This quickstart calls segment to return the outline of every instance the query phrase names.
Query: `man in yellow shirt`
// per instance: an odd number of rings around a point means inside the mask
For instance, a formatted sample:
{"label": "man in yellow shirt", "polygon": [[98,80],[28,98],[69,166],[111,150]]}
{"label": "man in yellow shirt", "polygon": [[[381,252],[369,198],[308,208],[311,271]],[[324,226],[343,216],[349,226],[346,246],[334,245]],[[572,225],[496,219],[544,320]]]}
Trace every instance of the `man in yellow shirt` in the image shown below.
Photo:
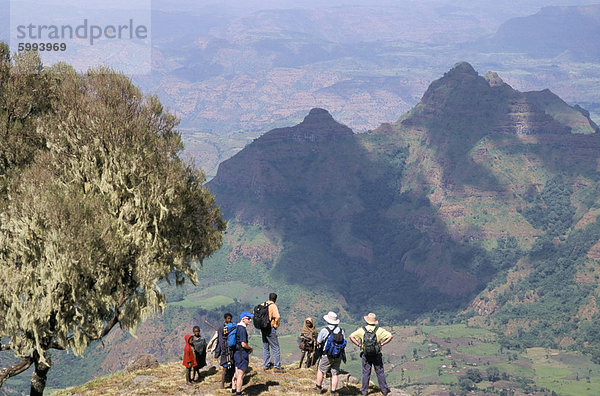
{"label": "man in yellow shirt", "polygon": [[365,326],[359,328],[354,332],[349,337],[352,342],[361,349],[362,365],[362,394],[367,395],[372,366],[374,367],[380,389],[385,396],[390,393],[390,389],[387,384],[385,377],[381,347],[389,342],[393,339],[393,335],[388,331],[378,326],[378,322],[374,313],[369,313],[364,319],[366,323]]}

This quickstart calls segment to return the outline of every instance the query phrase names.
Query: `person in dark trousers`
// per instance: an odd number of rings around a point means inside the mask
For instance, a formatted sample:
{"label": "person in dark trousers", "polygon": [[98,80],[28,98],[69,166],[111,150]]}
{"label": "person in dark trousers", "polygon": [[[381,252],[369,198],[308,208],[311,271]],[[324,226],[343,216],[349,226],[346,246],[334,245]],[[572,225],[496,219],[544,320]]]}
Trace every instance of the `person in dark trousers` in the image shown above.
{"label": "person in dark trousers", "polygon": [[385,396],[391,392],[385,378],[382,352],[381,347],[389,342],[393,339],[393,335],[388,331],[378,326],[378,322],[374,313],[370,313],[366,316],[364,316],[365,324],[350,335],[350,340],[361,349],[362,365],[362,386],[361,393],[367,396],[372,365],[374,367],[380,389]]}
{"label": "person in dark trousers", "polygon": [[196,364],[193,369],[192,381],[200,381],[200,369],[206,366],[206,340],[201,336],[200,327],[195,325],[193,328],[193,336],[192,338]]}
{"label": "person in dark trousers", "polygon": [[220,358],[220,364],[222,368],[220,387],[222,390],[225,386],[225,383],[231,381],[235,372],[235,368],[233,362],[233,352],[229,347],[227,334],[225,334],[225,329],[236,325],[232,323],[232,313],[224,313],[224,323],[222,327],[218,329],[217,345],[215,349],[214,356],[216,358]]}
{"label": "person in dark trousers", "polygon": [[186,368],[186,382],[188,385],[192,385],[191,375],[193,367],[197,365],[193,348],[193,336],[188,334],[184,336],[185,341],[183,361],[182,363]]}
{"label": "person in dark trousers", "polygon": [[[247,327],[252,321],[254,315],[248,312],[243,312],[240,316],[240,321],[237,326],[236,343],[234,355],[235,371],[235,375],[234,380],[236,395],[242,395],[242,389],[244,376],[249,367],[249,356],[253,349],[249,344],[249,340],[248,336]],[[234,388],[232,383],[232,394]]]}
{"label": "person in dark trousers", "polygon": [[[282,372],[280,357],[280,350],[277,333],[277,329],[280,323],[280,316],[278,308],[276,304],[277,297],[277,293],[270,293],[268,299],[264,304],[268,306],[268,310],[270,326],[266,329],[261,329],[263,347],[264,369],[267,370],[274,366],[275,367],[274,372]],[[271,356],[273,361],[271,363]]]}

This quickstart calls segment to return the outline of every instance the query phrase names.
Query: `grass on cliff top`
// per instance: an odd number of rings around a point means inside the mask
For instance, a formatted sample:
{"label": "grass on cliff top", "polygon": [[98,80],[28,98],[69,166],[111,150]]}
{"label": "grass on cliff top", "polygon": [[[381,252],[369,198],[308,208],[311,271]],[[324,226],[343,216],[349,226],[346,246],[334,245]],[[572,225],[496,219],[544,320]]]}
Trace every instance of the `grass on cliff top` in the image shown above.
{"label": "grass on cliff top", "polygon": [[[399,326],[391,328],[396,338],[384,350],[384,360],[387,379],[390,386],[399,386],[410,394],[439,394],[458,389],[458,380],[470,369],[479,370],[484,378],[477,386],[480,391],[489,388],[492,393],[508,388],[516,392],[524,392],[529,382],[539,391],[543,389],[563,395],[600,395],[600,365],[593,364],[588,357],[576,352],[538,348],[523,350],[509,350],[501,347],[497,335],[486,330],[457,324],[448,326]],[[56,396],[75,395],[106,395],[129,394],[169,395],[225,395],[231,392],[218,390],[220,375],[215,368],[204,369],[202,381],[192,386],[185,385],[185,370],[179,360],[148,370],[143,370],[133,373],[120,372],[95,380],[83,385],[56,392]],[[315,394],[311,390],[315,383],[316,369],[297,369],[299,354],[296,335],[285,335],[280,337],[282,361],[288,363],[285,374],[277,374],[271,371],[265,372],[261,369],[261,354],[260,337],[253,333],[249,342],[256,350],[250,365],[255,368],[248,376],[244,389],[247,395],[280,395]],[[360,378],[360,360],[357,348],[351,345],[347,348],[348,362],[341,368],[355,377]],[[492,383],[487,381],[486,370],[494,366],[508,379]],[[360,394],[357,384],[346,384],[344,394]],[[346,330],[354,327],[346,324]]]}
{"label": "grass on cliff top", "polygon": [[[229,388],[219,390],[220,368],[210,366],[201,370],[201,381],[188,386],[185,381],[185,368],[178,362],[171,362],[152,369],[145,369],[130,373],[120,372],[104,377],[93,380],[85,384],[55,392],[53,396],[82,395],[90,396],[101,395],[120,395],[124,394],[141,395],[224,395],[232,394]],[[284,367],[285,373],[276,373],[272,370],[264,371],[258,358],[253,357],[251,363],[252,369],[246,375],[243,391],[247,395],[294,395],[313,394],[312,388],[315,384],[316,372],[314,368],[308,369],[297,369],[297,362]],[[347,384],[340,390],[344,394],[356,395],[360,394],[359,384]],[[378,388],[373,388],[371,392],[376,392]],[[324,381],[324,388],[329,380]]]}

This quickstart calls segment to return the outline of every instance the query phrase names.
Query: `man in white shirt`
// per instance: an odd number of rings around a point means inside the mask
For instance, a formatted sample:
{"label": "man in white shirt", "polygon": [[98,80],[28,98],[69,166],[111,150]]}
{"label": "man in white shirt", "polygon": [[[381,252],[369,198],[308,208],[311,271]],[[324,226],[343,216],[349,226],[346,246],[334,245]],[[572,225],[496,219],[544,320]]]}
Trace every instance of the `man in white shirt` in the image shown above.
{"label": "man in white shirt", "polygon": [[[330,369],[332,374],[331,381],[331,393],[333,394],[337,393],[338,378],[342,356],[335,357],[331,357],[324,353],[319,360],[315,391],[322,392],[322,383],[325,375]],[[338,326],[340,322],[335,312],[330,312],[322,318],[329,324],[318,333],[317,342],[320,346],[326,346],[330,334],[337,334],[341,333],[345,341],[345,331]]]}

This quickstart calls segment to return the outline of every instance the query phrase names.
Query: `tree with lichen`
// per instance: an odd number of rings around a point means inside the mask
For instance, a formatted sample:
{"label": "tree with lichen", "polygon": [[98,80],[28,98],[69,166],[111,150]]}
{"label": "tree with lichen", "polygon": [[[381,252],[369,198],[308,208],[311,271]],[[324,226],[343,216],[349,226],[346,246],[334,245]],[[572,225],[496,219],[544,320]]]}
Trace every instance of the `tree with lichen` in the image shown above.
{"label": "tree with lichen", "polygon": [[[71,351],[81,356],[90,342],[101,339],[117,325],[133,333],[137,324],[151,314],[164,310],[166,298],[158,286],[159,281],[174,278],[178,285],[188,279],[195,283],[197,265],[219,248],[225,224],[211,194],[204,186],[204,174],[181,160],[182,141],[176,130],[177,119],[163,109],[156,97],[144,97],[127,77],[107,69],[96,69],[80,75],[66,65],[29,70],[26,77],[19,68],[20,59],[10,60],[3,54],[0,86],[1,116],[6,120],[11,101],[19,101],[6,89],[21,79],[29,83],[24,89],[42,89],[42,106],[37,104],[29,111],[18,113],[21,120],[10,119],[5,134],[28,133],[38,138],[27,147],[19,137],[9,136],[14,146],[3,145],[2,158],[11,158],[0,171],[6,188],[0,198],[0,327],[0,338],[9,340],[1,349],[13,351],[22,360],[13,366],[0,369],[0,383],[34,365],[31,387],[31,395],[42,395],[51,364],[50,351],[54,349]],[[34,101],[41,93],[22,93]]]}

